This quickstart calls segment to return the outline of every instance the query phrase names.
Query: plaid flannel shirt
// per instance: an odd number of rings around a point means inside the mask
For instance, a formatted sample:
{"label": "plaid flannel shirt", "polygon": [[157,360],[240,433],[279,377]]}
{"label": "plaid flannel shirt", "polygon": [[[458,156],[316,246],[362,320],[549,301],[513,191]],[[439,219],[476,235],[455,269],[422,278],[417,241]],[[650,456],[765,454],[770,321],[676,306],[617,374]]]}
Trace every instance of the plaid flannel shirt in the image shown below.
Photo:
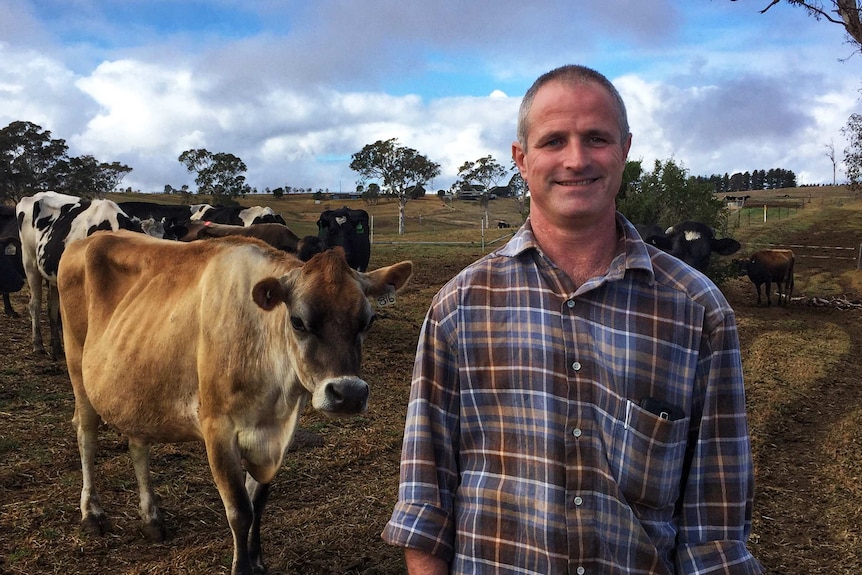
{"label": "plaid flannel shirt", "polygon": [[[740,353],[734,313],[719,290],[706,278],[678,260],[643,243],[629,222],[619,215],[620,249],[605,276],[593,278],[578,288],[540,253],[528,221],[506,246],[464,269],[435,295],[420,336],[405,429],[398,502],[382,535],[387,542],[428,552],[448,560],[453,574],[739,574],[762,573],[762,568],[746,548],[753,497],[753,470],[747,428]],[[681,419],[664,418],[641,407],[643,398],[652,398],[683,408]]]}

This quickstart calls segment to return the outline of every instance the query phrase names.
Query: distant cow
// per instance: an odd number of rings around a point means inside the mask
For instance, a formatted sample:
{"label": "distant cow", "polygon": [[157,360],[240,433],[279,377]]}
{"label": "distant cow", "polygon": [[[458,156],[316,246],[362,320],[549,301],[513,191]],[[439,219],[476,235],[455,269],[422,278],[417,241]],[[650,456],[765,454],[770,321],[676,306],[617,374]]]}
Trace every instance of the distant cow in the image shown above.
{"label": "distant cow", "polygon": [[286,225],[286,221],[281,216],[268,207],[255,206],[246,208],[239,206],[219,206],[201,205],[197,211],[191,215],[191,221],[209,221],[215,223],[248,226],[252,224],[269,223],[275,223]]}
{"label": "distant cow", "polygon": [[504,229],[509,228],[512,226],[510,224],[504,221],[498,221],[497,224],[499,229]]}
{"label": "distant cow", "polygon": [[[118,206],[130,217],[142,220],[152,219],[162,224],[167,231],[176,225],[189,222],[194,214],[212,206],[205,204],[188,205],[162,204],[154,202],[136,201],[127,201],[125,202],[118,202]],[[169,239],[177,239],[168,235]]]}
{"label": "distant cow", "polygon": [[60,264],[59,283],[67,363],[75,397],[74,417],[83,469],[82,526],[101,533],[108,524],[93,483],[97,433],[102,421],[126,435],[140,491],[140,513],[147,536],[157,541],[164,537],[163,515],[149,480],[149,448],[152,443],[203,441],[234,540],[232,574],[265,573],[260,542],[260,522],[271,484],[309,399],[313,407],[329,415],[343,416],[365,412],[370,386],[359,376],[362,342],[376,315],[368,299],[401,289],[413,271],[411,262],[403,262],[365,274],[348,268],[342,250],[327,250],[304,263],[253,238],[231,237],[189,243],[160,241],[123,231],[97,234],[69,246]]}
{"label": "distant cow", "polygon": [[10,236],[0,237],[0,292],[4,294],[5,314],[18,318],[18,315],[11,306],[9,299],[9,294],[21,290],[25,282],[25,275],[22,262],[20,239],[16,236]]}
{"label": "distant cow", "polygon": [[255,224],[244,226],[214,223],[207,221],[194,221],[182,226],[177,226],[170,231],[186,230],[184,234],[176,233],[177,237],[180,241],[192,241],[198,239],[221,237],[232,235],[239,235],[257,238],[278,249],[291,253],[296,253],[300,238],[284,225],[275,223]]}
{"label": "distant cow", "polygon": [[196,240],[234,235],[257,238],[278,249],[296,255],[303,262],[307,261],[316,254],[326,249],[321,240],[315,236],[306,236],[300,240],[289,228],[281,224],[270,223],[262,224],[253,224],[247,227],[198,221],[172,227],[169,231],[172,238],[187,242]]}
{"label": "distant cow", "polygon": [[[126,229],[144,233],[145,228],[140,221],[131,218],[120,209],[117,204],[109,200],[90,200],[49,191],[20,199],[16,208],[23,264],[30,292],[29,310],[32,329],[33,351],[43,352],[44,348],[40,325],[43,280],[48,282],[48,315],[51,339],[51,356],[56,359],[62,354],[56,276],[60,258],[70,243],[86,237],[99,230]],[[159,231],[145,227],[149,232],[159,236]]]}
{"label": "distant cow", "polygon": [[716,239],[712,228],[702,223],[693,221],[684,221],[669,228],[661,235],[649,235],[643,239],[647,242],[667,252],[702,272],[706,273],[712,253],[723,255],[729,255],[738,251],[741,246],[738,241],[731,238]]}
{"label": "distant cow", "polygon": [[324,243],[327,248],[339,246],[343,248],[346,254],[348,264],[353,268],[359,271],[366,271],[370,258],[369,216],[365,210],[357,210],[344,207],[336,210],[326,210],[322,213],[317,222],[319,232],[318,236]]}
{"label": "distant cow", "polygon": [[[16,292],[22,289],[24,274],[20,246],[20,242],[16,216],[14,207],[0,205],[0,239],[3,249],[0,254],[3,259],[0,263],[0,293],[2,293],[5,314],[12,317],[18,317],[11,304],[10,293]],[[11,246],[13,237],[17,247]]]}
{"label": "distant cow", "polygon": [[755,252],[747,259],[733,260],[734,264],[738,266],[740,275],[747,275],[757,288],[757,305],[761,305],[761,286],[765,284],[767,305],[771,307],[771,285],[773,281],[777,284],[778,296],[778,304],[787,306],[792,296],[794,285],[794,268],[795,256],[791,250],[781,249],[768,249]]}

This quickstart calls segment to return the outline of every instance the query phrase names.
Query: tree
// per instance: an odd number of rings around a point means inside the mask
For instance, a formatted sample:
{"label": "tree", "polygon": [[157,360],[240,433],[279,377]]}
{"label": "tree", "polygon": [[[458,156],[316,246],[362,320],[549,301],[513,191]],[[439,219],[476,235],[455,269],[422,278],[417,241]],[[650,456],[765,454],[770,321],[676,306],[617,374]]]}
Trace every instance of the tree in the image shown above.
{"label": "tree", "polygon": [[484,221],[486,226],[488,223],[488,204],[490,189],[497,185],[498,181],[508,173],[490,154],[475,161],[467,161],[459,168],[458,175],[459,181],[462,186],[472,186],[474,182],[481,186],[484,191],[480,197],[480,203],[484,212]]}
{"label": "tree", "polygon": [[246,182],[244,174],[248,168],[240,158],[228,153],[212,153],[205,149],[191,149],[183,152],[177,159],[187,167],[188,171],[197,173],[195,180],[199,195],[211,195],[213,204],[235,204],[235,198],[244,196],[250,192],[251,188]]}
{"label": "tree", "polygon": [[502,178],[506,176],[507,172],[490,154],[475,161],[467,161],[460,167],[458,173],[459,181],[464,184],[469,185],[476,183],[482,186],[485,191],[489,191],[493,187],[495,187]]}
{"label": "tree", "polygon": [[852,114],[848,120],[847,125],[841,129],[842,134],[848,139],[848,145],[844,151],[844,161],[846,173],[850,184],[850,188],[855,191],[862,189],[862,115],[858,114]]}
{"label": "tree", "polygon": [[409,199],[408,191],[415,186],[424,186],[440,173],[440,166],[421,154],[416,150],[399,144],[396,137],[384,141],[380,140],[367,145],[361,150],[351,156],[350,168],[360,174],[363,179],[380,179],[386,191],[399,198],[399,235],[404,233],[405,206]]}
{"label": "tree", "polygon": [[824,145],[827,149],[826,155],[830,160],[832,164],[833,170],[833,186],[836,185],[837,171],[837,165],[835,153],[834,142],[830,139],[830,143]]}
{"label": "tree", "polygon": [[56,177],[58,181],[57,189],[76,196],[90,198],[104,198],[106,194],[115,190],[127,173],[131,172],[132,168],[119,162],[105,163],[98,162],[93,156],[85,155],[78,157],[72,157],[67,161],[59,162],[55,168],[57,172]]}
{"label": "tree", "polygon": [[639,183],[643,173],[642,160],[633,161],[627,160],[624,167],[620,190],[617,197],[624,200],[631,189],[631,193],[637,193],[639,190]]}
{"label": "tree", "polygon": [[624,198],[618,198],[617,207],[630,221],[640,224],[656,223],[666,228],[685,220],[695,220],[720,229],[726,228],[726,208],[723,202],[715,198],[712,190],[713,186],[707,182],[698,182],[696,178],[689,176],[687,169],[671,160],[662,161],[656,159],[653,171],[644,173],[637,185],[629,188]]}
{"label": "tree", "polygon": [[[860,11],[862,11],[862,3],[858,0],[833,0],[826,2],[819,0],[784,0],[788,4],[805,8],[808,14],[817,20],[824,19],[829,22],[843,27],[849,43],[854,45],[857,52],[862,52],[862,19],[860,19]],[[781,0],[770,0],[770,3],[759,13],[764,14],[775,5],[779,4]]]}
{"label": "tree", "polygon": [[11,201],[16,202],[25,196],[35,192],[58,188],[57,171],[58,164],[68,160],[67,152],[68,148],[64,140],[51,138],[51,132],[33,123],[21,121],[11,123],[0,131],[0,201]]}
{"label": "tree", "polygon": [[369,205],[375,205],[378,203],[380,194],[380,186],[376,183],[370,183],[361,193],[361,198]]}

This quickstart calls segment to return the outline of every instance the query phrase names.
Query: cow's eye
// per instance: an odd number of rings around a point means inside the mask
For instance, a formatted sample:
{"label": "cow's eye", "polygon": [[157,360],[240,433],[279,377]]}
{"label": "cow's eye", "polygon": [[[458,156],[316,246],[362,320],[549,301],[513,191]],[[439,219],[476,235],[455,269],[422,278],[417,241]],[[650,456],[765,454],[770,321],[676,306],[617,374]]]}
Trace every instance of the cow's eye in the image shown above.
{"label": "cow's eye", "polygon": [[300,317],[296,316],[291,316],[290,320],[291,326],[297,331],[304,332],[308,331],[303,321]]}

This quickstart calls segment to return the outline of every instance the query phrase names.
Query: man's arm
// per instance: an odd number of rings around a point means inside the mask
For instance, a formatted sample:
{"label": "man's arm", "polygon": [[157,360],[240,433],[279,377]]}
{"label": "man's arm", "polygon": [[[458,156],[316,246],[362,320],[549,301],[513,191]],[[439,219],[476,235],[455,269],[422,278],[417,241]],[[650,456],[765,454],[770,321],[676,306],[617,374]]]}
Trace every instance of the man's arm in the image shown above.
{"label": "man's arm", "polygon": [[407,548],[405,551],[405,560],[408,570],[409,575],[447,575],[449,571],[448,563],[437,557],[419,550]]}

